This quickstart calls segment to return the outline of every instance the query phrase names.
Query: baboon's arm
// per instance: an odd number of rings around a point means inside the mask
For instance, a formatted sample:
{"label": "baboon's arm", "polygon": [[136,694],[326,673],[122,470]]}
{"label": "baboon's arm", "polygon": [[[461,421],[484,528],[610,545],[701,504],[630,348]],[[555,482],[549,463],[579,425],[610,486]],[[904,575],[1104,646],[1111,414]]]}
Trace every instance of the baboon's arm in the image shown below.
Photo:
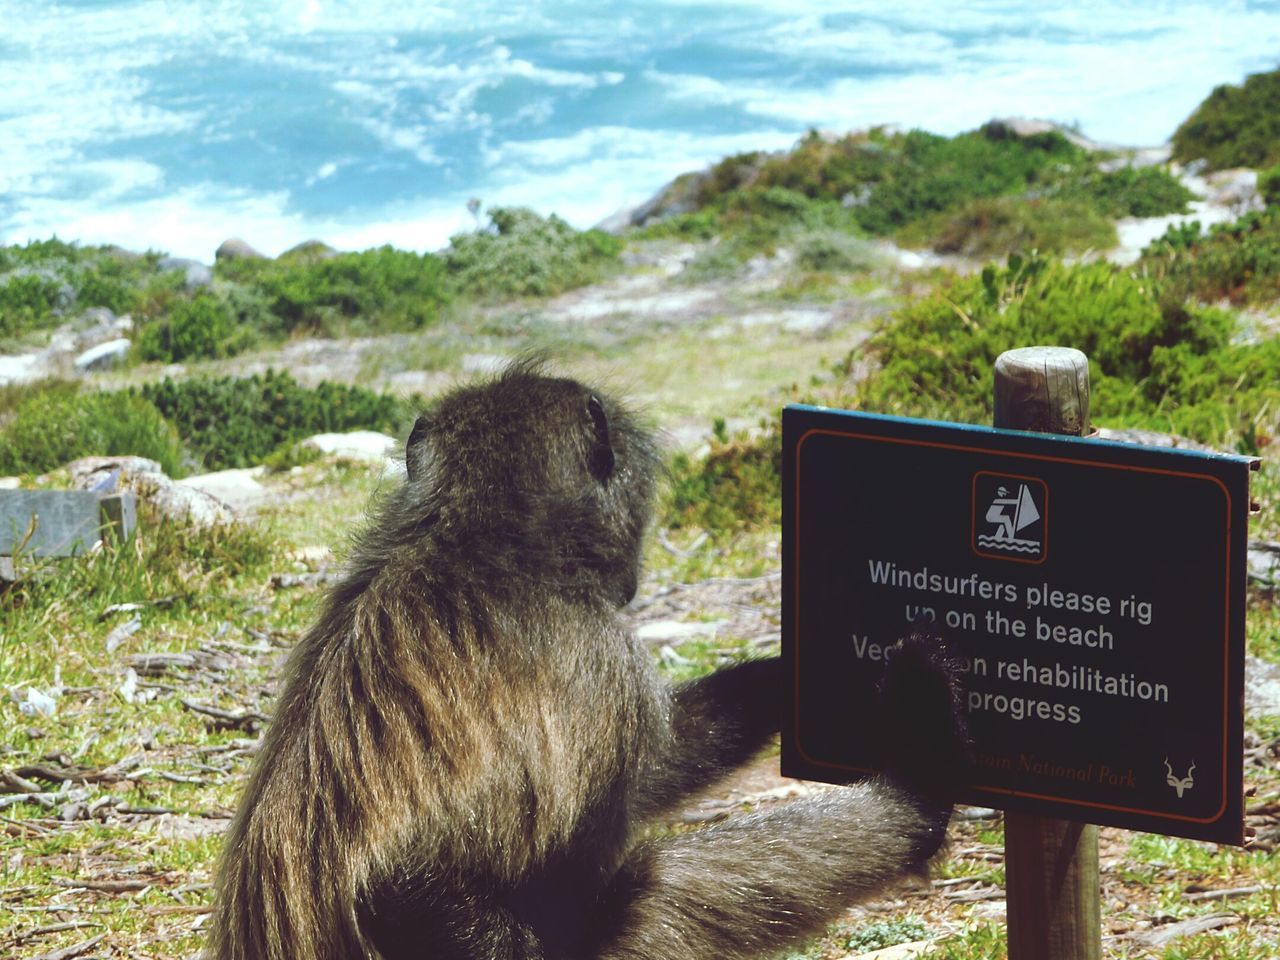
{"label": "baboon's arm", "polygon": [[823,929],[853,902],[883,890],[892,880],[923,866],[944,838],[948,812],[922,810],[906,793],[886,780],[877,780],[727,820],[704,829],[639,845],[612,884],[598,960],[731,960],[767,956]]}
{"label": "baboon's arm", "polygon": [[671,808],[692,793],[710,785],[751,758],[781,726],[782,677],[779,657],[744,662],[678,686],[673,693],[671,709],[671,735],[639,786],[638,806],[644,816]]}

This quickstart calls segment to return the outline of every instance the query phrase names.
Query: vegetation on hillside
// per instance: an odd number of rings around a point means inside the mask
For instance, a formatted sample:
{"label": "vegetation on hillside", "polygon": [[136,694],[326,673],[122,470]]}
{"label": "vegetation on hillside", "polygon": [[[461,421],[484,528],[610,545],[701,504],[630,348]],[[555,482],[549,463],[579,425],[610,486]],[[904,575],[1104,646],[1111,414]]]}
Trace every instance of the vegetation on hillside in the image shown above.
{"label": "vegetation on hillside", "polygon": [[1215,225],[1204,234],[1198,221],[1170,228],[1163,236],[1144,251],[1141,267],[1166,290],[1171,298],[1179,300],[1191,298],[1204,302],[1228,301],[1236,305],[1262,305],[1280,301],[1280,206],[1271,205],[1262,211],[1251,211],[1232,223]]}
{"label": "vegetation on hillside", "polygon": [[1182,212],[1193,195],[1163,168],[1114,168],[1056,131],[1023,136],[995,121],[978,130],[948,138],[916,130],[905,133],[878,128],[833,139],[812,132],[791,151],[780,154],[745,153],[726,158],[701,177],[684,178],[673,184],[671,198],[687,210],[644,229],[639,235],[728,239],[738,260],[760,252],[770,253],[780,241],[817,226],[871,236],[893,236],[905,244],[984,255],[1031,249],[1061,253],[1115,245],[1114,218]]}
{"label": "vegetation on hillside", "polygon": [[[897,415],[976,423],[991,422],[994,361],[1003,351],[1033,344],[1065,344],[1083,350],[1090,358],[1093,421],[1110,426],[1143,428],[1186,436],[1219,447],[1257,455],[1280,434],[1280,339],[1239,342],[1236,317],[1221,309],[1189,303],[1139,273],[1103,263],[1068,265],[1045,257],[1014,257],[1004,266],[990,265],[975,276],[952,276],[930,294],[902,305],[869,341],[837,365],[835,383],[804,399],[823,404]],[[675,526],[694,526],[721,534],[779,522],[781,441],[776,420],[756,435],[730,436],[718,429],[704,458],[676,457],[665,522]],[[871,372],[854,374],[857,359],[872,359]]]}
{"label": "vegetation on hillside", "polygon": [[449,248],[438,254],[420,254],[387,246],[343,254],[320,244],[306,244],[275,259],[246,257],[224,259],[215,264],[212,284],[188,288],[183,269],[163,266],[160,254],[133,255],[112,247],[82,247],[56,239],[0,249],[0,346],[15,345],[78,317],[89,307],[104,307],[117,314],[131,314],[135,324],[135,357],[142,361],[179,362],[232,356],[254,346],[274,344],[295,336],[352,336],[423,330],[437,324],[450,303],[555,294],[599,279],[617,264],[623,241],[599,231],[578,231],[556,216],[544,217],[523,208],[494,208],[484,229],[453,237]]}
{"label": "vegetation on hillside", "polygon": [[90,308],[101,307],[118,314],[138,311],[176,284],[176,275],[157,268],[162,256],[156,253],[136,254],[111,246],[82,246],[56,239],[0,248],[0,349],[15,346],[34,333],[48,330]]}
{"label": "vegetation on hillside", "polygon": [[1172,138],[1173,158],[1184,164],[1203,159],[1212,170],[1246,167],[1259,169],[1280,164],[1280,69],[1248,76],[1242,85],[1222,85],[1217,87],[1178,128]]}

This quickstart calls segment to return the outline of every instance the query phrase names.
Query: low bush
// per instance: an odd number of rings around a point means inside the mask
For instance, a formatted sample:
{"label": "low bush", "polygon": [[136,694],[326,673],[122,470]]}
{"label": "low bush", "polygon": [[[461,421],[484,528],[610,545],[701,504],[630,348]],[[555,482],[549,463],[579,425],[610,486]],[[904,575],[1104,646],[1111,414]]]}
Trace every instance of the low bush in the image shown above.
{"label": "low bush", "polygon": [[0,474],[45,473],[77,458],[94,455],[137,455],[158,461],[167,474],[182,475],[184,468],[184,450],[172,424],[145,398],[124,392],[80,393],[62,386],[33,391],[18,404],[0,434]]}
{"label": "low bush", "polygon": [[260,333],[271,338],[296,333],[331,335],[420,329],[435,323],[448,299],[442,260],[432,254],[418,254],[386,246],[375,249],[316,257],[297,256],[271,260],[244,259],[221,261],[216,268],[218,277],[242,287],[233,302],[229,295],[227,308],[256,321]]}
{"label": "low bush", "polygon": [[838,230],[818,228],[798,231],[791,242],[797,265],[806,270],[836,273],[866,272],[882,264],[886,258],[867,239]]}
{"label": "low bush", "polygon": [[61,320],[56,311],[64,285],[51,276],[34,273],[12,273],[0,278],[0,337],[6,338],[18,336],[27,332],[55,326]]}
{"label": "low bush", "polygon": [[490,226],[480,231],[455,235],[442,256],[451,290],[460,295],[494,298],[552,295],[599,280],[618,261],[623,245],[621,239],[597,230],[578,231],[557,216],[544,217],[526,208],[494,208],[488,211]]}
{"label": "low bush", "polygon": [[981,276],[957,279],[947,288],[902,309],[867,345],[880,366],[869,378],[850,388],[858,406],[874,411],[980,423],[991,422],[992,364],[1003,350],[1034,344],[1059,344],[1082,349],[1090,358],[1093,414],[1101,422],[1180,433],[1208,443],[1253,451],[1270,440],[1280,408],[1280,350],[1273,340],[1257,346],[1233,345],[1234,319],[1212,308],[1189,308],[1155,289],[1150,281],[1102,263],[1068,266],[1044,260],[1012,258],[1007,268],[988,267]]}
{"label": "low bush", "polygon": [[1092,210],[1094,214],[1114,219],[1124,217],[1148,217],[1186,213],[1189,203],[1197,197],[1164,167],[1151,166],[1139,167],[1125,166],[1107,173],[1089,166],[1064,181],[1051,195],[1060,200],[1073,201]]}
{"label": "low bush", "polygon": [[0,248],[0,337],[11,337],[54,327],[67,318],[94,307],[104,307],[118,314],[133,312],[140,306],[145,288],[162,275],[158,268],[159,254],[134,254],[115,247],[85,247],[55,239]]}
{"label": "low bush", "polygon": [[1163,237],[1144,250],[1140,266],[1175,298],[1192,298],[1207,302],[1226,300],[1239,305],[1270,303],[1280,297],[1280,207],[1272,206],[1265,210],[1251,212],[1232,223],[1215,225],[1204,235],[1198,222],[1170,228]]}
{"label": "low bush", "polygon": [[856,262],[866,260],[865,256],[855,251],[862,246],[859,239],[863,234],[852,211],[831,199],[814,199],[784,186],[756,186],[722,195],[709,207],[694,213],[679,215],[639,231],[634,235],[640,239],[672,237],[688,240],[714,240],[716,245],[696,257],[684,274],[686,280],[729,275],[748,260],[759,255],[772,256],[780,246],[801,244],[809,250],[810,259],[822,259],[826,256],[816,246],[826,247],[827,254]]}
{"label": "low bush", "polygon": [[1172,138],[1173,158],[1183,163],[1204,159],[1211,169],[1226,169],[1238,167],[1264,168],[1280,163],[1280,69],[1248,76],[1242,86],[1223,85],[1216,88],[1177,129]]}
{"label": "low bush", "polygon": [[140,359],[164,362],[179,362],[192,359],[227,357],[238,353],[253,341],[251,328],[238,326],[226,302],[211,292],[201,292],[192,298],[176,301],[164,316],[142,327],[134,346]]}
{"label": "low bush", "polygon": [[1113,222],[1082,201],[1066,201],[1058,199],[1026,199],[1018,197],[972,200],[960,208],[917,221],[898,232],[897,241],[905,246],[927,246],[938,252],[983,259],[1003,257],[1011,253],[1035,251],[1047,254],[1079,253],[1088,250],[1106,250],[1116,245],[1117,235]]}
{"label": "low bush", "polygon": [[416,411],[416,400],[404,401],[388,394],[378,394],[360,387],[324,382],[308,389],[284,372],[269,371],[246,378],[224,377],[198,377],[176,382],[169,378],[140,388],[141,396],[151,403],[176,427],[179,435],[206,470],[258,465],[280,446],[316,433],[363,429],[378,430],[394,435],[404,432]]}
{"label": "low bush", "polygon": [[720,534],[759,525],[780,523],[780,480],[782,449],[780,432],[773,428],[756,437],[745,435],[729,437],[723,421],[717,421],[709,452],[698,460],[680,452],[673,457],[670,467],[670,484],[662,513],[664,525],[672,528],[693,527]]}
{"label": "low bush", "polygon": [[[1070,266],[1043,258],[1014,256],[1006,267],[989,266],[981,275],[954,278],[932,294],[900,308],[865,347],[878,363],[868,376],[854,379],[855,354],[836,367],[837,381],[811,402],[898,415],[983,424],[992,422],[993,362],[1005,350],[1037,344],[1057,344],[1081,349],[1090,357],[1091,405],[1095,422],[1176,433],[1221,447],[1254,454],[1272,442],[1280,425],[1280,338],[1249,345],[1232,341],[1236,322],[1230,314],[1213,308],[1189,308],[1142,277],[1101,262]],[[662,521],[673,527],[694,526],[718,533],[778,522],[781,491],[781,436],[776,422],[761,435],[729,437],[720,423],[708,454],[700,460],[677,454],[670,469],[672,484]]]}
{"label": "low bush", "polygon": [[1268,207],[1280,205],[1280,164],[1259,172],[1258,177],[1258,193]]}

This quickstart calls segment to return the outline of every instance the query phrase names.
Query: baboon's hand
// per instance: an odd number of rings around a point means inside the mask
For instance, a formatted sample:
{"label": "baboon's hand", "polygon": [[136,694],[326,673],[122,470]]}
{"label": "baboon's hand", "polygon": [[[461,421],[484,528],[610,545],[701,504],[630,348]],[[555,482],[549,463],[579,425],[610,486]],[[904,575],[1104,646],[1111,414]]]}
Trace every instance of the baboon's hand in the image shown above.
{"label": "baboon's hand", "polygon": [[971,748],[963,712],[959,664],[950,656],[939,639],[922,633],[907,636],[890,657],[878,689],[880,715],[884,729],[884,765],[887,774],[931,804],[949,807],[967,778],[971,760]]}

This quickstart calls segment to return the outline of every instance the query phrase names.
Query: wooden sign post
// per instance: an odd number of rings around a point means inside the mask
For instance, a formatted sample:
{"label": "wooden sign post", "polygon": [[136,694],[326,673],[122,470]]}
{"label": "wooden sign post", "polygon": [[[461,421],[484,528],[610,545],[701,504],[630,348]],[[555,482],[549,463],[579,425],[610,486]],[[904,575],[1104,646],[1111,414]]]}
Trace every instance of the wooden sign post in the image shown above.
{"label": "wooden sign post", "polygon": [[782,651],[786,678],[781,770],[787,775],[838,783],[854,781],[885,766],[876,730],[875,687],[898,639],[919,630],[940,636],[964,664],[966,714],[975,749],[970,782],[957,785],[957,801],[1005,809],[1010,960],[1094,960],[1101,954],[1096,824],[1222,843],[1243,843],[1243,728],[1245,576],[1251,458],[1081,438],[1090,429],[1086,358],[1077,351],[1034,347],[1004,354],[996,365],[996,426],[965,425],[799,405],[783,411],[783,546]]}
{"label": "wooden sign post", "polygon": [[[1099,960],[1101,953],[1100,902],[1097,826],[1010,811],[1005,818],[1006,893],[1009,960]],[[1088,360],[1079,350],[1057,347],[1031,347],[1003,353],[995,362],[994,427],[1081,436],[1090,433]]]}

